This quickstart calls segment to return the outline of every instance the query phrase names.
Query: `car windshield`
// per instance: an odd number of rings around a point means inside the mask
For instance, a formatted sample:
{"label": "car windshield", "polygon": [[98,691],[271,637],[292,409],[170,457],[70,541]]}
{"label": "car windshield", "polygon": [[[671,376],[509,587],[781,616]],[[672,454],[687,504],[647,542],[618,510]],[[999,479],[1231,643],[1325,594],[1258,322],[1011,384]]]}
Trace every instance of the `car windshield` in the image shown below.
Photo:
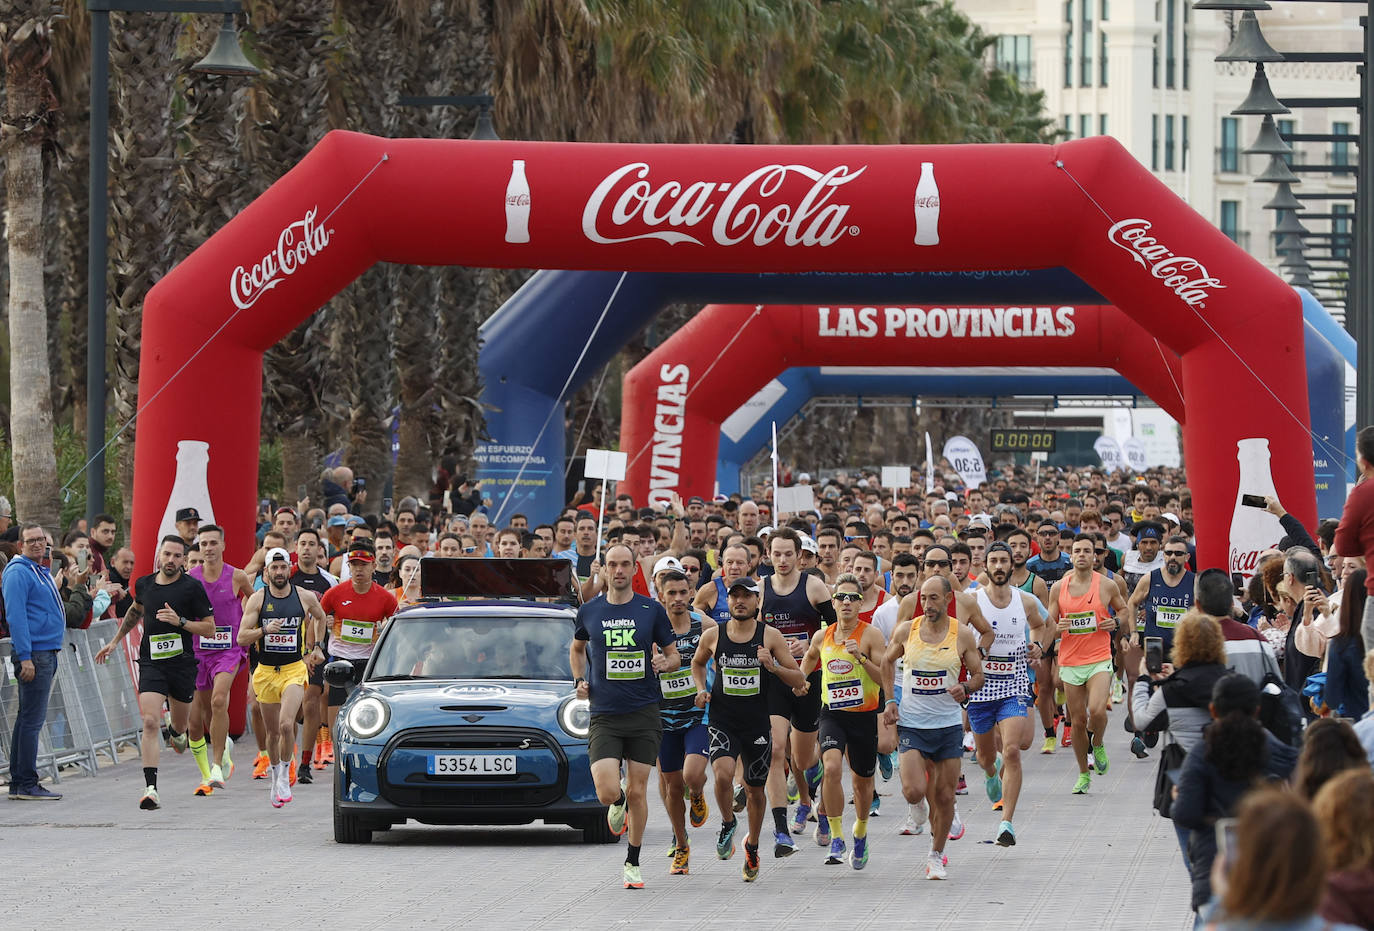
{"label": "car windshield", "polygon": [[398,617],[379,646],[371,669],[370,680],[388,679],[477,678],[570,679],[569,646],[573,632],[571,619],[563,615],[541,616],[465,615],[454,616],[420,614]]}

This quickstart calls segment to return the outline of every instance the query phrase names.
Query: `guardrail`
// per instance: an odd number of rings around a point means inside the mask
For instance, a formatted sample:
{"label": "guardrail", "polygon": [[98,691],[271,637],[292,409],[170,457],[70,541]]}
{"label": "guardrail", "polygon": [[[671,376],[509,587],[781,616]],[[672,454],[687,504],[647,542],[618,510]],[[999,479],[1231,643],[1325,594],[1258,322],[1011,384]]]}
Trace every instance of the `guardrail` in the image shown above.
{"label": "guardrail", "polygon": [[[105,665],[97,665],[93,657],[117,631],[118,620],[97,621],[86,630],[67,630],[63,648],[58,655],[58,664],[44,727],[39,736],[38,771],[60,782],[59,768],[72,763],[93,774],[104,761],[107,765],[117,762],[120,745],[137,745],[141,732],[141,718],[128,662],[116,655]],[[18,686],[12,664],[12,641],[0,638],[0,756],[0,775],[8,775],[10,745],[18,709]]]}

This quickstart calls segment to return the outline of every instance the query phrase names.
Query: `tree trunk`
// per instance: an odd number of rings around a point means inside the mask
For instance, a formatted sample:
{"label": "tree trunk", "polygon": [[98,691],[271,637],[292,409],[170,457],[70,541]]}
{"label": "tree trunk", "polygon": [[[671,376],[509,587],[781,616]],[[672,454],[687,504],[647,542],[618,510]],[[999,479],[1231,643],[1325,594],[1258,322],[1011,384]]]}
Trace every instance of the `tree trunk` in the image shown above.
{"label": "tree trunk", "polygon": [[320,464],[323,458],[323,450],[318,441],[318,435],[312,432],[288,432],[280,435],[282,459],[283,499],[295,503],[300,485],[306,485],[311,507],[323,507],[323,500],[319,490]]}
{"label": "tree trunk", "polygon": [[6,98],[4,136],[8,222],[9,301],[11,420],[16,513],[22,520],[39,522],[56,534],[60,531],[47,318],[44,289],[43,150],[49,128],[49,110],[55,102],[45,69],[50,54],[45,25],[31,19],[18,27],[5,45]]}

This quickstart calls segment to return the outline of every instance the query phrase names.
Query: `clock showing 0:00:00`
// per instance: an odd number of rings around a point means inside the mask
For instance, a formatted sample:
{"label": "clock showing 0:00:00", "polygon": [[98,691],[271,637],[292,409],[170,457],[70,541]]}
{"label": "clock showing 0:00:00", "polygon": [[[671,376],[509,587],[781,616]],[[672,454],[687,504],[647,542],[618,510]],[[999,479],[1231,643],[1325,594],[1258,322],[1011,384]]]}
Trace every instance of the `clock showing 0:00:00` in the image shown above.
{"label": "clock showing 0:00:00", "polygon": [[1015,429],[992,429],[991,434],[991,448],[993,452],[1053,452],[1055,448],[1055,430]]}

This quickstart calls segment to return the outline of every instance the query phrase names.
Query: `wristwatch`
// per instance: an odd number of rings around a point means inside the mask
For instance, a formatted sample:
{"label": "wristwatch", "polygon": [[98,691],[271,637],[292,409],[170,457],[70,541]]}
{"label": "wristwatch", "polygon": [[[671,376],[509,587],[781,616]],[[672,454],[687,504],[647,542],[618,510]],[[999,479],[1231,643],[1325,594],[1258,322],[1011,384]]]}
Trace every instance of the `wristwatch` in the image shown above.
{"label": "wristwatch", "polygon": [[575,688],[578,687],[587,682],[586,678],[579,677],[574,681]]}

